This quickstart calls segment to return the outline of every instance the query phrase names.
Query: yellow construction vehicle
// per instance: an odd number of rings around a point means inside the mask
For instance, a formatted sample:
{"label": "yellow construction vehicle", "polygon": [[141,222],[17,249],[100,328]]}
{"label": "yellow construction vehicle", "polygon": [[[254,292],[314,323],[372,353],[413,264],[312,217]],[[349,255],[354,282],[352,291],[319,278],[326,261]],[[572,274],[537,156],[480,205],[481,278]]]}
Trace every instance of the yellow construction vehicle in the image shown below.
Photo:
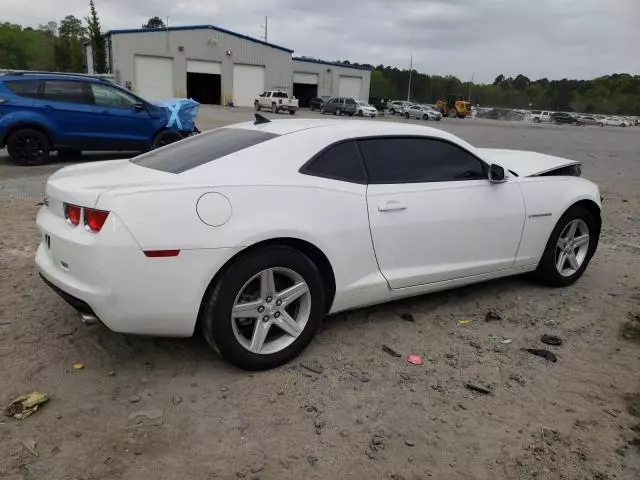
{"label": "yellow construction vehicle", "polygon": [[446,100],[437,100],[436,105],[442,114],[444,116],[452,118],[464,118],[471,115],[471,106],[469,102],[463,100],[462,95],[450,94],[446,96]]}

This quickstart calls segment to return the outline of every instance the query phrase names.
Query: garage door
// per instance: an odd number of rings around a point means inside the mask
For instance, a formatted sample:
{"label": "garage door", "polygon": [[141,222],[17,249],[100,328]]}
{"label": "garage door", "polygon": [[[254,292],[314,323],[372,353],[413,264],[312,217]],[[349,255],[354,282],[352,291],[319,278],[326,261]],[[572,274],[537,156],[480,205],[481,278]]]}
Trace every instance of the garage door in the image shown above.
{"label": "garage door", "polygon": [[157,100],[170,98],[174,97],[173,76],[173,59],[160,57],[142,56],[136,55],[134,58],[134,82],[135,92],[143,98],[147,100]]}
{"label": "garage door", "polygon": [[361,77],[357,77],[339,76],[339,96],[344,97],[352,97],[359,100],[361,87],[362,79]]}
{"label": "garage door", "polygon": [[308,73],[294,72],[294,76],[293,83],[317,85],[318,83],[318,74],[314,73]]}
{"label": "garage door", "polygon": [[260,66],[242,65],[234,64],[233,71],[233,92],[234,104],[237,106],[253,106],[254,98],[265,90],[265,71],[264,67]]}
{"label": "garage door", "polygon": [[219,62],[206,61],[196,60],[187,60],[187,72],[195,73],[210,74],[221,75],[221,63]]}

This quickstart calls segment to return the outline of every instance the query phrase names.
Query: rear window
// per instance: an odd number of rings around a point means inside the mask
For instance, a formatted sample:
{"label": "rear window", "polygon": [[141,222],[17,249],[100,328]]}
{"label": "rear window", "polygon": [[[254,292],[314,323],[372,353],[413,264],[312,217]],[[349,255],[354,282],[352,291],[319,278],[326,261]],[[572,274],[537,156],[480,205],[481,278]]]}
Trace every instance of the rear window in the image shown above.
{"label": "rear window", "polygon": [[274,138],[279,135],[260,131],[231,128],[223,128],[197,135],[131,159],[131,162],[141,166],[170,173],[181,173],[233,153]]}
{"label": "rear window", "polygon": [[7,88],[15,94],[19,96],[37,98],[38,94],[39,81],[35,80],[17,80],[13,81],[8,81],[4,82]]}

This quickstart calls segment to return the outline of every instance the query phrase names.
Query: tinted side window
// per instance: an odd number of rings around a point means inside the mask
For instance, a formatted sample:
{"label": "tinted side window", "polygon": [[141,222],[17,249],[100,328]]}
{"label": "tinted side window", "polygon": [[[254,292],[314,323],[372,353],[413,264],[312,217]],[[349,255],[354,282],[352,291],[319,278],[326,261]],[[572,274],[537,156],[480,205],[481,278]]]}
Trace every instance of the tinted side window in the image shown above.
{"label": "tinted side window", "polygon": [[279,135],[260,131],[235,128],[221,128],[197,135],[149,152],[132,159],[131,162],[141,166],[170,173],[180,173],[205,164],[217,159],[271,139]]}
{"label": "tinted side window", "polygon": [[346,104],[356,104],[356,101],[355,100],[351,98],[347,98],[345,101]]}
{"label": "tinted side window", "polygon": [[404,138],[385,138],[360,140],[360,145],[369,177],[369,182],[381,184],[388,183],[410,183],[433,182],[467,180],[487,178],[486,168],[485,164],[468,152],[461,148],[448,142],[435,139],[408,137]]}
{"label": "tinted side window", "polygon": [[301,172],[307,174],[351,182],[366,184],[366,175],[364,171],[359,151],[355,141],[348,141],[332,145],[321,153],[309,164],[302,169]]}
{"label": "tinted side window", "polygon": [[43,98],[54,101],[77,103],[89,103],[87,96],[85,93],[82,82],[69,81],[48,80],[44,82]]}
{"label": "tinted side window", "polygon": [[15,81],[8,81],[4,82],[4,83],[8,89],[17,95],[25,97],[37,98],[38,94],[39,81],[35,80],[27,80],[23,81],[17,80]]}

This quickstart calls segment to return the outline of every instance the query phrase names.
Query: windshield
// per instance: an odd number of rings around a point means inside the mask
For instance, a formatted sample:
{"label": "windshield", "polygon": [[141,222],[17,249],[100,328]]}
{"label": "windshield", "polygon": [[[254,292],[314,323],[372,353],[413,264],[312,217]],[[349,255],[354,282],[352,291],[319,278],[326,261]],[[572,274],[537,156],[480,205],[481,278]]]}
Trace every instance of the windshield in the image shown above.
{"label": "windshield", "polygon": [[222,128],[193,136],[131,159],[131,162],[141,166],[165,172],[178,174],[217,159],[271,139],[279,135],[260,131],[235,128]]}
{"label": "windshield", "polygon": [[365,106],[366,107],[370,106],[367,102],[361,101],[356,102],[361,106]]}

